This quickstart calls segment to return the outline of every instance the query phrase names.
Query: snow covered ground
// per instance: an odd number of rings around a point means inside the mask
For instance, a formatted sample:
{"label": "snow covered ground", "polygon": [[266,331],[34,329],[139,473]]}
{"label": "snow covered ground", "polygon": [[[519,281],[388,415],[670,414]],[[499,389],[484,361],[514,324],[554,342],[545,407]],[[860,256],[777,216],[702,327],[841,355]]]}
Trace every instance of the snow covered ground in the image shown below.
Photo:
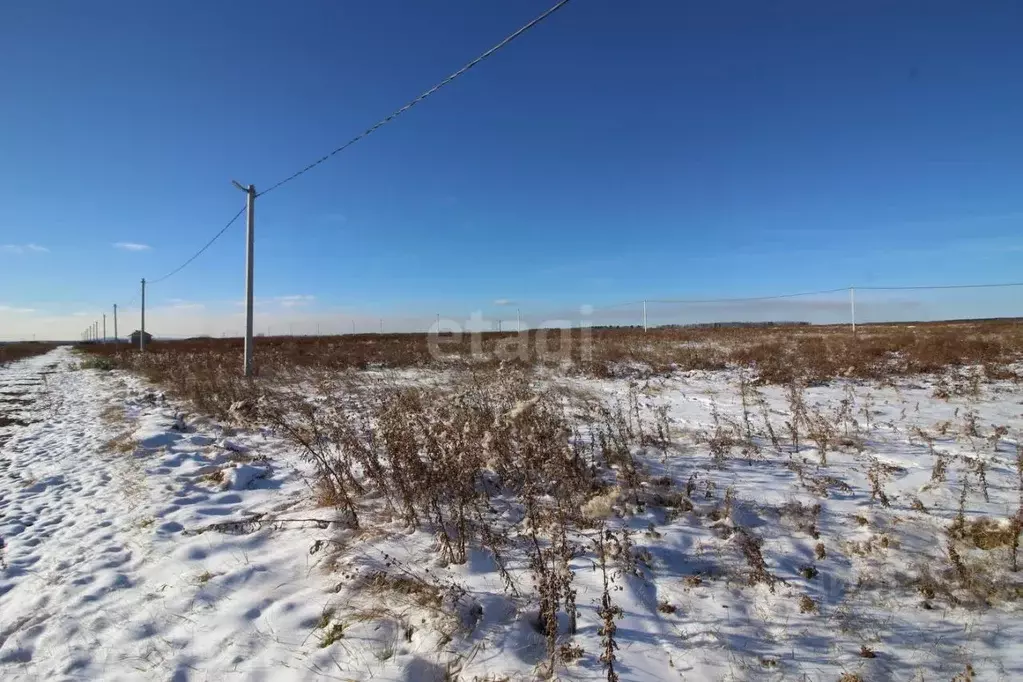
{"label": "snow covered ground", "polygon": [[[212,679],[474,680],[533,679],[546,657],[528,566],[518,557],[507,557],[512,590],[488,550],[472,549],[464,565],[444,565],[434,536],[390,520],[348,529],[329,508],[315,508],[311,467],[283,440],[263,429],[236,430],[195,414],[128,373],[78,369],[74,353],[64,348],[0,368],[0,668],[1,679],[205,680]],[[694,373],[634,382],[549,378],[575,400],[619,404],[642,431],[667,423],[670,445],[634,444],[631,450],[645,472],[646,501],[611,495],[606,501],[609,529],[632,531],[615,564],[614,603],[619,606],[617,668],[622,680],[883,680],[1023,680],[1023,579],[1009,570],[1011,549],[1005,528],[1019,507],[1018,445],[1023,426],[1023,388],[1009,382],[985,382],[977,395],[945,395],[935,378],[918,377],[883,387],[846,381],[808,389],[802,397],[809,420],[825,417],[836,429],[823,464],[816,443],[803,434],[798,449],[791,444],[792,399],[783,387],[763,387],[744,412],[734,373]],[[603,679],[598,609],[603,586],[592,549],[584,547],[572,561],[579,613],[577,634],[559,640],[579,650],[555,672],[562,679]],[[947,530],[963,499],[965,532],[950,556]]]}

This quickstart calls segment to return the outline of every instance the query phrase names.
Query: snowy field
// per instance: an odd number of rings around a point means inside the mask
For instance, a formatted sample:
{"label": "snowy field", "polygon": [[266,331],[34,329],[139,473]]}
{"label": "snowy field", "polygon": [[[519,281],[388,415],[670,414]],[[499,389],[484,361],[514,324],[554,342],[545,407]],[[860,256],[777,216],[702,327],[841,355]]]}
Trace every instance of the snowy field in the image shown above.
{"label": "snowy field", "polygon": [[[561,498],[562,481],[485,476],[470,515],[437,506],[449,526],[430,522],[434,511],[400,507],[414,495],[365,484],[351,511],[336,499],[326,507],[321,472],[299,441],[307,431],[293,415],[219,423],[127,372],[81,369],[75,352],[65,347],[0,369],[0,680],[524,680],[533,679],[712,680],[1023,680],[1023,574],[1013,571],[1023,479],[1023,386],[1012,381],[920,376],[877,382],[838,380],[800,390],[748,384],[736,371],[682,372],[661,378],[600,380],[549,374],[529,379],[545,400],[516,398],[492,420],[495,433],[529,434],[539,449],[563,440],[582,484]],[[397,387],[458,383],[445,373],[407,371],[349,373],[342,384],[297,387],[305,400],[319,406],[339,390],[359,405]],[[485,452],[497,472],[508,449],[466,422],[462,442]],[[540,431],[547,404],[556,404],[569,429]],[[429,479],[461,477],[460,451]],[[351,430],[326,434],[358,450]],[[384,428],[374,417],[355,436]],[[414,408],[387,414],[403,425]]]}

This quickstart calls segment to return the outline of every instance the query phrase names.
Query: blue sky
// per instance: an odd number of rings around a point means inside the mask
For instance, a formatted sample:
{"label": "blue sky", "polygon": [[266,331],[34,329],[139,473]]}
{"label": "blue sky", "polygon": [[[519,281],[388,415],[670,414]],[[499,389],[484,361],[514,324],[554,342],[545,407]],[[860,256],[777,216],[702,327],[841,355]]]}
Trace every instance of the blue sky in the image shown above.
{"label": "blue sky", "polygon": [[[1023,221],[1023,5],[1017,2],[721,2],[574,0],[547,21],[419,106],[298,180],[260,199],[257,206],[257,294],[262,326],[393,319],[497,313],[493,301],[507,298],[530,314],[646,298],[753,296],[856,285],[1018,281]],[[0,21],[0,336],[75,334],[111,303],[129,304],[142,277],[158,278],[197,250],[244,203],[231,178],[265,188],[353,136],[547,8],[553,0],[411,2],[334,1],[221,3],[53,2],[3,3]],[[243,230],[240,223],[189,268],[149,291],[155,318],[165,333],[237,331],[236,304],[243,292]],[[1018,314],[1018,290],[973,295],[1004,314]]]}

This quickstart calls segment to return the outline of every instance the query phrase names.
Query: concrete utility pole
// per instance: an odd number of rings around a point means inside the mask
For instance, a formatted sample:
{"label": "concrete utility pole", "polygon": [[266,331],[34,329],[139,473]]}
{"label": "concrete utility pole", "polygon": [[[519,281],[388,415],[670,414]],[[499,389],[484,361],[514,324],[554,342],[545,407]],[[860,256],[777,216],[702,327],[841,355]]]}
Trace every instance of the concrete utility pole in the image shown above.
{"label": "concrete utility pole", "polygon": [[850,295],[851,317],[851,324],[852,332],[855,336],[856,332],[855,304],[855,292],[854,287],[850,287]]}
{"label": "concrete utility pole", "polygon": [[145,328],[145,288],[146,282],[145,278],[142,278],[141,283],[141,323],[139,347],[141,352],[145,350],[145,337],[146,333]]}
{"label": "concrete utility pole", "polygon": [[643,304],[643,327],[645,333],[648,330],[647,313],[647,303],[644,299]]}
{"label": "concrete utility pole", "polygon": [[103,314],[103,325],[102,329],[103,333],[103,342],[105,343],[107,338],[106,333],[106,314]]}
{"label": "concrete utility pole", "polygon": [[117,306],[116,302],[113,306],[113,320],[114,342],[117,346],[119,340],[118,333],[117,310]]}
{"label": "concrete utility pole", "polygon": [[246,321],[243,368],[245,377],[251,377],[253,373],[253,307],[254,237],[254,213],[256,193],[254,185],[243,186],[237,182],[232,181],[237,188],[247,193],[246,269],[246,292],[245,296],[246,316]]}
{"label": "concrete utility pole", "polygon": [[518,307],[516,310],[516,330],[517,332],[521,332],[521,325],[520,310]]}

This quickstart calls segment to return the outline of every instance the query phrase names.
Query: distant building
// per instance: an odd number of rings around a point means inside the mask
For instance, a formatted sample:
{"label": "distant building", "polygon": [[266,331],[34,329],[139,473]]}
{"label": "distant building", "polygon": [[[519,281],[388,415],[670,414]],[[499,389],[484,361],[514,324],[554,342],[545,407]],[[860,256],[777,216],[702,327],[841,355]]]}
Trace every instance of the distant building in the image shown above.
{"label": "distant building", "polygon": [[141,343],[140,342],[144,334],[145,343],[147,344],[151,343],[153,339],[152,335],[147,332],[142,332],[136,329],[130,336],[130,342],[133,347],[140,347]]}

